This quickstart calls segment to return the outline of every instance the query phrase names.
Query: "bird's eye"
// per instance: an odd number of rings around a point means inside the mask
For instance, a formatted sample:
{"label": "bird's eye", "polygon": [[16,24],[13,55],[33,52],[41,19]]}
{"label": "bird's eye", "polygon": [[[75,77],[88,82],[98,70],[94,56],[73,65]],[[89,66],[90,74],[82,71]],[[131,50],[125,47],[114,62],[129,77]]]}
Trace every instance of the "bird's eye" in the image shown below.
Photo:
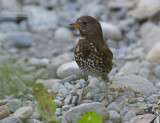
{"label": "bird's eye", "polygon": [[83,21],[83,25],[86,25],[87,23],[87,21]]}

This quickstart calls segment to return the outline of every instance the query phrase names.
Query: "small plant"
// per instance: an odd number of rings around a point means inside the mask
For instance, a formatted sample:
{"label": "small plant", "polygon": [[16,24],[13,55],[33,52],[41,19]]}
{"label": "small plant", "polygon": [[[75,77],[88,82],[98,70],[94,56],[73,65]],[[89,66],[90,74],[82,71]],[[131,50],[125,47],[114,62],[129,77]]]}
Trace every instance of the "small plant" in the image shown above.
{"label": "small plant", "polygon": [[41,84],[37,84],[34,88],[34,92],[36,99],[38,103],[38,110],[42,117],[42,119],[50,123],[59,123],[59,119],[54,115],[56,110],[56,105],[52,98],[52,95],[46,91],[43,85]]}
{"label": "small plant", "polygon": [[102,123],[102,119],[100,115],[95,113],[96,112],[88,111],[87,110],[86,114],[84,114],[78,122],[79,123]]}

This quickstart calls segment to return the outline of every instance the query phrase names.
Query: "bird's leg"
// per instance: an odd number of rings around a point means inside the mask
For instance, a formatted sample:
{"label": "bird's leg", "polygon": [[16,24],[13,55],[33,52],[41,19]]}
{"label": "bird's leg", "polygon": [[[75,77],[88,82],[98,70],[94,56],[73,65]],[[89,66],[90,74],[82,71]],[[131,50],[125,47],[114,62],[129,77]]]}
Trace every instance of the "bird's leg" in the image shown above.
{"label": "bird's leg", "polygon": [[80,104],[83,99],[84,94],[84,90],[86,86],[87,83],[86,83],[88,80],[88,75],[86,74],[84,74],[84,79],[85,81],[83,86],[82,91],[79,98],[78,105]]}
{"label": "bird's leg", "polygon": [[108,100],[109,104],[111,103],[108,95],[108,84],[107,86],[108,79],[108,75],[106,75],[101,77],[104,81],[105,83],[105,89],[104,96],[100,98],[101,99],[98,101],[102,102],[105,98],[106,103],[106,105]]}

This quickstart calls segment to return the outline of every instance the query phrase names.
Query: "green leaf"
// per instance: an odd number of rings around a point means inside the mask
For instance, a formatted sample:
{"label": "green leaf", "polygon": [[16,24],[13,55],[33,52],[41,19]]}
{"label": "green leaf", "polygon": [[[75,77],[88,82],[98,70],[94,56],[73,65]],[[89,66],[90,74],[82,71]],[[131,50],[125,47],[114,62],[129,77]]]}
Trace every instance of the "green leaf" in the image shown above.
{"label": "green leaf", "polygon": [[79,121],[78,119],[78,123],[102,123],[102,119],[100,115],[95,113],[96,112],[88,111],[87,110],[86,114],[83,115],[80,119]]}

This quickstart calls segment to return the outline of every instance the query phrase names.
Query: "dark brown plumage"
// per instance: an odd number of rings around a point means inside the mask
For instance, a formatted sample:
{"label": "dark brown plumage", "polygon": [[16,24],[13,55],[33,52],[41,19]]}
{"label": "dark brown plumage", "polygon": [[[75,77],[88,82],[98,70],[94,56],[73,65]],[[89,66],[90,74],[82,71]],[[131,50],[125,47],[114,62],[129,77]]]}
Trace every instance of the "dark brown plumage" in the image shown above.
{"label": "dark brown plumage", "polygon": [[[103,35],[100,23],[94,18],[90,16],[81,16],[83,17],[79,17],[76,21],[77,22],[69,25],[71,25],[78,28],[80,32],[80,37],[78,42],[76,45],[74,50],[75,60],[80,68],[84,73],[85,77],[84,77],[86,82],[88,79],[88,75],[100,77],[107,83],[108,79],[108,74],[111,70],[113,65],[112,58],[113,60],[113,55],[111,51],[105,43],[103,37]],[[83,92],[82,90],[82,94],[83,96]],[[108,99],[108,95],[107,93],[107,97]]]}

